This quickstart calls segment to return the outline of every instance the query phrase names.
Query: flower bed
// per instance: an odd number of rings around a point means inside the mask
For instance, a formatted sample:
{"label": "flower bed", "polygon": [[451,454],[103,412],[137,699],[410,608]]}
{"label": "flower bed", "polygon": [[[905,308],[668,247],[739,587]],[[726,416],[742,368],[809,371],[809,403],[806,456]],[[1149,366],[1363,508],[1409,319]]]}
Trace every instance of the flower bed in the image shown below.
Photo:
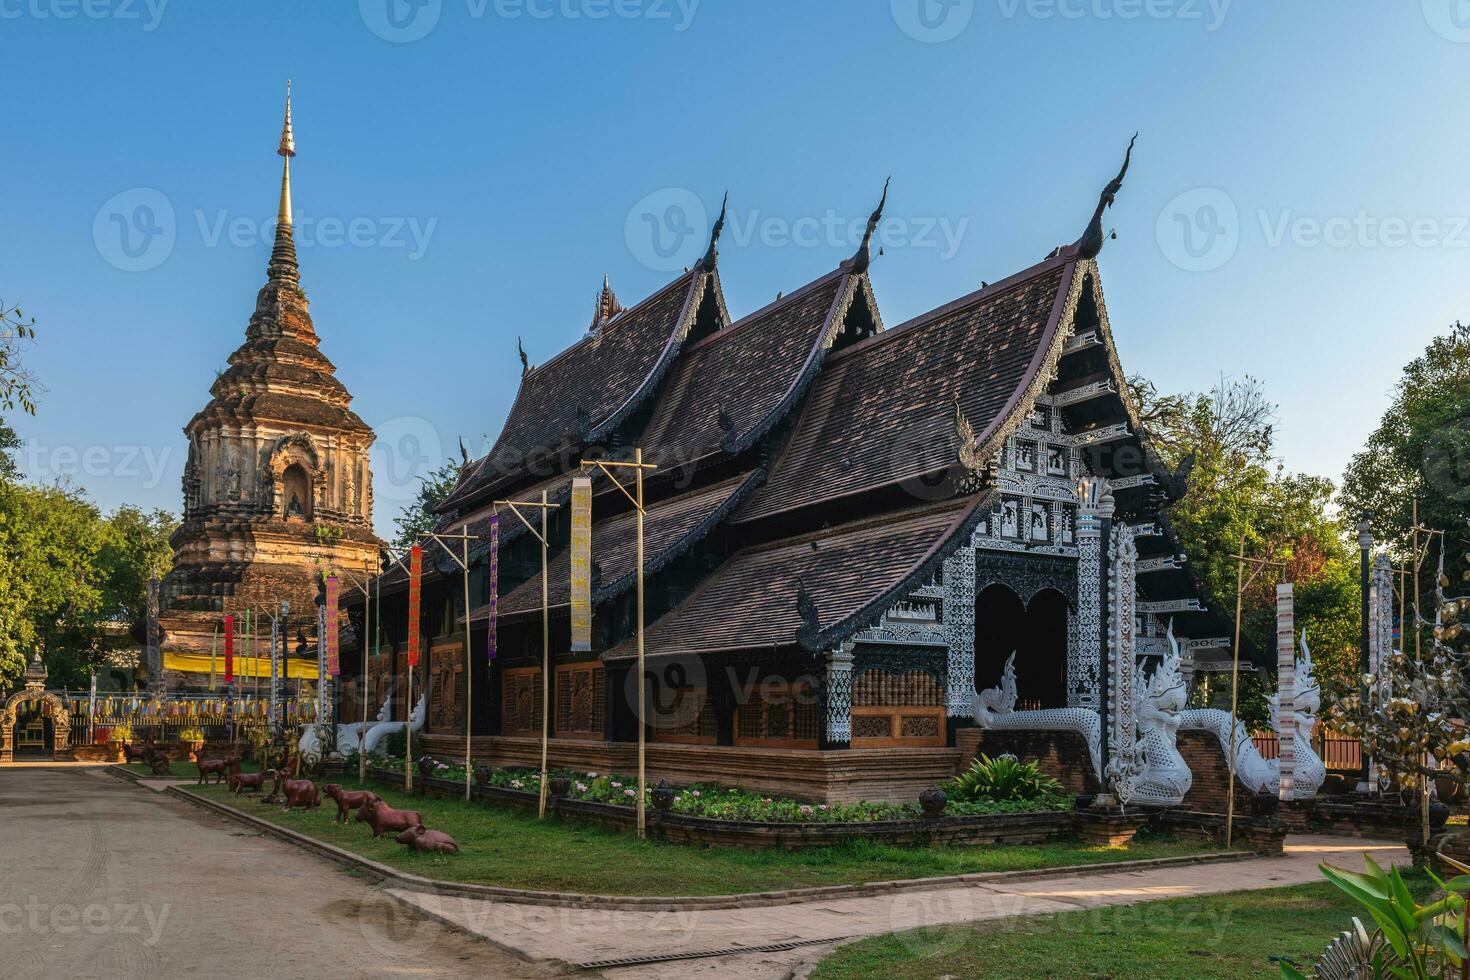
{"label": "flower bed", "polygon": [[[730,787],[694,786],[679,788],[670,809],[662,812],[653,805],[651,788],[646,813],[648,834],[662,840],[723,846],[793,848],[831,845],[857,839],[901,845],[929,844],[1044,843],[1074,836],[1078,820],[1069,798],[1051,797],[1043,801],[964,804],[938,818],[922,816],[917,804],[858,803],[825,805],[761,796]],[[548,807],[555,815],[618,829],[631,829],[636,823],[636,781],[610,774],[560,772],[569,780],[566,796],[549,796]],[[483,768],[472,788],[473,798],[521,809],[536,809],[539,805],[539,772]],[[464,767],[434,762],[415,774],[415,789],[435,796],[454,797],[464,793]],[[371,777],[391,785],[402,783],[402,759],[378,758],[369,770]]]}
{"label": "flower bed", "polygon": [[[787,798],[764,796],[737,788],[714,784],[694,784],[674,790],[670,813],[728,821],[767,823],[862,823],[909,820],[921,817],[920,805],[871,802],[816,804]],[[550,773],[550,778],[565,777],[569,785],[562,799],[636,809],[637,777],[608,773],[561,770]],[[949,801],[944,816],[985,816],[1002,814],[1063,812],[1072,809],[1073,798],[1052,792],[1034,800],[981,800],[973,802]],[[527,793],[539,797],[539,771],[482,767],[474,775],[477,785]],[[427,766],[429,779],[464,786],[465,767],[431,761]],[[370,761],[374,770],[403,773],[403,760],[379,756]],[[654,810],[653,785],[646,789],[646,809]],[[415,775],[425,778],[422,769]]]}

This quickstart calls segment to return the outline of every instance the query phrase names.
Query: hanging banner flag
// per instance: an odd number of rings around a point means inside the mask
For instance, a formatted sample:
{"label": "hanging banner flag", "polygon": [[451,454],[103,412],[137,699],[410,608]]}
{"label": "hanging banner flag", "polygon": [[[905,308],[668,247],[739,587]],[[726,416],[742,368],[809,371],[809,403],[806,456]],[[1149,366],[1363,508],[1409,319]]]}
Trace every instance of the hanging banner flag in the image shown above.
{"label": "hanging banner flag", "polygon": [[422,574],[422,547],[415,545],[410,550],[408,602],[408,628],[407,632],[408,648],[408,664],[410,668],[418,666],[420,650],[420,609]]}
{"label": "hanging banner flag", "polygon": [[226,615],[224,619],[224,645],[225,667],[225,684],[231,684],[234,680],[234,615]]}
{"label": "hanging banner flag", "polygon": [[591,598],[590,569],[591,564],[592,486],[590,478],[578,477],[572,480],[571,499],[570,569],[570,616],[571,636],[570,649],[575,652],[585,652],[591,650]]}
{"label": "hanging banner flag", "polygon": [[326,578],[325,638],[326,671],[329,676],[336,677],[340,675],[339,644],[339,580],[335,576]]}
{"label": "hanging banner flag", "polygon": [[489,548],[487,618],[488,632],[488,660],[494,661],[497,651],[498,615],[498,577],[499,521],[498,512],[490,517],[489,536]]}

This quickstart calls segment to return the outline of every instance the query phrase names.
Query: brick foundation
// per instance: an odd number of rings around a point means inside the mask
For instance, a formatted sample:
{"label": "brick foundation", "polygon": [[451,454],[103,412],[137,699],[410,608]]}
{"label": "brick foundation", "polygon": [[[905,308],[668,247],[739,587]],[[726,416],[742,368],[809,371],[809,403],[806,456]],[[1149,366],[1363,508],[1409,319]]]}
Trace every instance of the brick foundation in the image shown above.
{"label": "brick foundation", "polygon": [[1040,769],[1060,781],[1064,791],[1070,794],[1091,794],[1099,791],[1085,740],[1075,732],[1032,730],[1001,731],[966,728],[956,733],[956,747],[960,755],[960,770],[966,769],[981,752],[992,757],[1008,752],[1023,761],[1035,761]]}

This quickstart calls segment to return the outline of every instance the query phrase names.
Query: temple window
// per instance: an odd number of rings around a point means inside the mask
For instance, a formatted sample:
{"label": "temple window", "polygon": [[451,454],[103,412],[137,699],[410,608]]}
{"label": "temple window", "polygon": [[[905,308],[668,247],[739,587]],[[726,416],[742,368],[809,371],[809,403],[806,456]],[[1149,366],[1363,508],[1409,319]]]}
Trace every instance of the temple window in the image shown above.
{"label": "temple window", "polygon": [[653,741],[714,745],[717,740],[717,719],[705,687],[662,687],[655,684],[649,700]]}
{"label": "temple window", "polygon": [[603,735],[604,703],[604,674],[599,664],[594,662],[558,666],[555,675],[555,732],[558,737],[590,739],[601,739]]}
{"label": "temple window", "polygon": [[751,701],[740,705],[736,711],[734,741],[735,745],[783,748],[817,748],[820,727],[820,715],[815,694],[809,682],[766,681],[758,688]]}
{"label": "temple window", "polygon": [[541,671],[536,667],[506,668],[502,674],[502,735],[539,735],[541,728],[542,696]]}
{"label": "temple window", "polygon": [[879,747],[899,744],[914,746],[942,746],[946,743],[945,692],[942,684],[925,671],[913,670],[897,673],[874,669],[862,672],[853,682],[852,747]]}

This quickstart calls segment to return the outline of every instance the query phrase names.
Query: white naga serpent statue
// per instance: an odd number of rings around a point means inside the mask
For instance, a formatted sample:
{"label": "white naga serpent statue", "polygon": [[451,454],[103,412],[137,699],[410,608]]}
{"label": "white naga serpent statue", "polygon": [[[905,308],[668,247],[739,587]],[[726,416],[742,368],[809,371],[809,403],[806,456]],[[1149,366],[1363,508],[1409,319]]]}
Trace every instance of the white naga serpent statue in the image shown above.
{"label": "white naga serpent statue", "polygon": [[[337,725],[337,751],[341,752],[356,751],[358,747],[358,738],[359,730],[365,731],[375,724],[387,721],[391,714],[391,703],[392,697],[391,692],[385,699],[374,721],[345,723]],[[319,741],[316,724],[305,727],[297,746],[304,755],[315,755],[319,753]]]}
{"label": "white naga serpent statue", "polygon": [[[1177,749],[1176,741],[1180,712],[1186,702],[1187,690],[1181,674],[1177,646],[1149,678],[1144,676],[1141,666],[1136,668],[1135,683],[1138,738],[1135,748],[1136,771],[1128,775],[1127,791],[1121,795],[1129,801],[1154,805],[1178,805],[1192,784],[1192,774]],[[1094,775],[1100,785],[1105,785],[1101,768],[1101,733],[1098,713],[1086,708],[1067,708],[1015,711],[1017,693],[1013,653],[1006,663],[1000,685],[977,695],[975,721],[982,730],[1046,730],[1075,732],[1083,737],[1089,750]]]}
{"label": "white naga serpent statue", "polygon": [[[374,724],[368,729],[363,745],[364,754],[372,753],[382,739],[405,728],[405,723],[401,721],[387,721]],[[418,732],[423,729],[427,706],[427,695],[422,695],[411,712],[408,726],[411,731]]]}
{"label": "white naga serpent statue", "polygon": [[[1294,770],[1291,799],[1301,800],[1314,798],[1326,778],[1326,768],[1310,742],[1320,708],[1320,686],[1314,676],[1310,649],[1303,630],[1301,637],[1302,657],[1296,660],[1293,715],[1295,720],[1294,747]],[[1277,793],[1279,789],[1279,759],[1265,760],[1255,745],[1244,723],[1236,720],[1235,728],[1236,774],[1241,784],[1253,792]],[[1190,709],[1182,713],[1182,729],[1200,730],[1214,734],[1227,760],[1232,747],[1230,713],[1219,709]],[[1280,736],[1279,697],[1273,694],[1269,699],[1272,728]]]}

